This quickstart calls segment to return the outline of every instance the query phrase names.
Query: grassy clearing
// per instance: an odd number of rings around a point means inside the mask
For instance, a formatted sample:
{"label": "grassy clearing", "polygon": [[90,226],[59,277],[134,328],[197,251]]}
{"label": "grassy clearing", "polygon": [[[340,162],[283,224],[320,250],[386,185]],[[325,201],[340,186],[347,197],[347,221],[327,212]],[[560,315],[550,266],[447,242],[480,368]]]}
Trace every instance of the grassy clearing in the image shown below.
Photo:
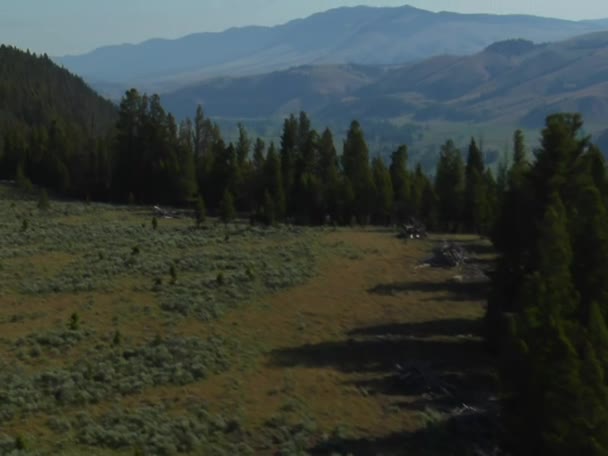
{"label": "grassy clearing", "polygon": [[[385,230],[272,228],[268,229],[210,223],[198,231],[190,220],[161,220],[154,231],[147,209],[52,201],[49,212],[39,212],[34,201],[21,199],[3,187],[0,211],[0,335],[0,454],[236,454],[349,454],[402,454],[406,449],[417,454],[445,454],[446,444],[452,453],[463,455],[469,435],[453,425],[452,409],[463,402],[473,406],[487,404],[493,390],[492,370],[479,337],[483,284],[464,284],[454,280],[459,271],[415,267],[431,250],[434,240],[404,243]],[[458,397],[438,397],[403,387],[395,376],[394,364],[417,360],[431,361],[437,375],[458,387]],[[473,237],[460,238],[488,262],[488,246]]]}

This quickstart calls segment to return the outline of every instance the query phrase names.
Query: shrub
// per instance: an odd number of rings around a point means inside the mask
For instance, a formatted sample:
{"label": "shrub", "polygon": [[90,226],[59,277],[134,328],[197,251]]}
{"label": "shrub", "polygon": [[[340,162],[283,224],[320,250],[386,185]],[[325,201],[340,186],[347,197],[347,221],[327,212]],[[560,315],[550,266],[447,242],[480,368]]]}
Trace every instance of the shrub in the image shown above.
{"label": "shrub", "polygon": [[[179,453],[212,454],[243,454],[240,443],[241,435],[225,425],[217,426],[216,423],[225,423],[224,418],[212,416],[202,405],[194,403],[188,406],[183,415],[179,417],[172,416],[165,405],[151,406],[129,411],[118,408],[94,421],[90,419],[76,419],[73,424],[77,431],[77,439],[80,444],[116,450],[134,448],[134,454],[173,455]],[[209,453],[210,442],[214,442],[215,450]]]}
{"label": "shrub", "polygon": [[25,175],[23,171],[23,167],[20,163],[17,168],[16,177],[16,184],[19,189],[26,192],[32,192],[33,186],[31,180],[27,177]]}
{"label": "shrub", "polygon": [[175,266],[172,264],[171,263],[169,270],[169,274],[171,278],[171,284],[173,285],[176,283],[177,279],[177,274]]}
{"label": "shrub", "polygon": [[78,314],[76,313],[72,313],[69,320],[68,327],[71,331],[75,331],[79,330],[80,326],[80,318]]}
{"label": "shrub", "polygon": [[45,189],[42,189],[40,192],[37,205],[38,209],[42,211],[46,211],[50,208],[50,204],[49,200],[48,195]]}
{"label": "shrub", "polygon": [[234,197],[230,191],[226,190],[220,203],[220,214],[222,222],[227,223],[231,221],[235,218],[235,214]]}
{"label": "shrub", "polygon": [[204,222],[206,218],[206,212],[204,199],[201,195],[197,200],[195,208],[195,218],[197,227],[200,227]]}
{"label": "shrub", "polygon": [[20,450],[25,450],[26,448],[26,443],[24,438],[20,435],[18,435],[15,439],[15,444],[14,442],[15,449]]}

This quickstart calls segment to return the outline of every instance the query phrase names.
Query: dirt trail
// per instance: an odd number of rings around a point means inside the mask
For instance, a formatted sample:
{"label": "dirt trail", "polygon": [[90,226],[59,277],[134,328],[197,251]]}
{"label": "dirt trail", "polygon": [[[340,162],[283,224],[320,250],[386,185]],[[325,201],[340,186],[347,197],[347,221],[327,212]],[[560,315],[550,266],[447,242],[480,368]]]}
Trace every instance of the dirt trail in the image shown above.
{"label": "dirt trail", "polygon": [[396,393],[391,382],[394,363],[410,359],[448,359],[452,362],[465,355],[468,364],[481,353],[479,340],[470,336],[483,312],[480,302],[455,293],[448,284],[455,271],[435,269],[418,269],[414,266],[431,249],[428,242],[402,242],[389,233],[366,231],[349,231],[328,234],[325,240],[328,244],[342,242],[364,252],[361,258],[329,257],[322,263],[319,276],[303,285],[271,296],[259,304],[235,311],[214,325],[214,331],[238,340],[246,353],[252,348],[254,355],[244,355],[240,366],[224,374],[209,379],[188,392],[205,398],[214,409],[240,411],[249,430],[259,429],[290,400],[298,402],[303,410],[327,433],[341,425],[358,438],[371,440],[397,434],[414,432],[421,426],[419,409],[409,406],[421,398]]}

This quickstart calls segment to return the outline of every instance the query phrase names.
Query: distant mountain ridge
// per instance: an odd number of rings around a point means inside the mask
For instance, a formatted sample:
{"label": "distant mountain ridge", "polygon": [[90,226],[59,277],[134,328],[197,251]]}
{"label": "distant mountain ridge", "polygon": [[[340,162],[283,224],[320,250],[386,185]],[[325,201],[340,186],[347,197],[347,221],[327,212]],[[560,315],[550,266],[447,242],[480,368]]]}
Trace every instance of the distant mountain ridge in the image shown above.
{"label": "distant mountain ridge", "polygon": [[582,112],[589,121],[601,123],[608,117],[608,32],[598,32],[551,44],[535,44],[526,40],[510,40],[492,44],[480,52],[469,56],[440,56],[402,66],[324,65],[309,65],[261,75],[238,78],[222,78],[202,82],[163,96],[164,105],[178,117],[191,116],[197,104],[202,104],[210,115],[237,120],[279,117],[302,109],[322,119],[349,118],[385,120],[404,117],[414,122],[450,121],[459,122],[495,122],[526,125],[532,128],[541,124],[547,113],[564,110]]}
{"label": "distant mountain ridge", "polygon": [[584,21],[578,22],[530,16],[513,15],[509,16],[447,13],[435,13],[407,6],[399,7],[361,7],[334,9],[273,27],[255,26],[231,29],[218,33],[198,33],[174,40],[153,39],[139,44],[102,47],[84,55],[59,57],[55,60],[100,88],[113,84],[133,85],[163,91],[210,77],[252,75],[309,64],[399,64],[416,61],[443,54],[465,55],[477,52],[494,42],[514,38],[522,38],[537,42],[555,41],[603,29],[608,26],[605,21]]}

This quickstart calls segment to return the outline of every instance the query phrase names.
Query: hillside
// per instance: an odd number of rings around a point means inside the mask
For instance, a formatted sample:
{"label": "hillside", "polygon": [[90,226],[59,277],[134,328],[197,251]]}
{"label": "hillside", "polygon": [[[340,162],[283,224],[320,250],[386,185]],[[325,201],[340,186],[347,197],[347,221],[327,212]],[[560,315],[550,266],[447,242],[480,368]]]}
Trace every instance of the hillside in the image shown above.
{"label": "hillside", "polygon": [[[102,145],[117,117],[117,107],[93,91],[82,79],[55,65],[46,55],[38,56],[24,52],[12,47],[0,46],[0,179],[11,179],[26,176],[36,183],[63,191],[87,188],[91,190],[94,185],[93,170],[99,172],[107,167],[107,149]],[[99,187],[106,186],[108,181],[104,178]]]}
{"label": "hillside", "polygon": [[108,88],[108,83],[130,84],[142,88],[164,89],[214,76],[234,76],[264,73],[301,65],[326,63],[391,64],[415,61],[442,54],[464,55],[480,51],[493,42],[513,38],[523,38],[539,42],[554,41],[603,29],[605,24],[598,22],[577,22],[526,16],[472,15],[443,12],[435,13],[406,6],[394,8],[355,7],[335,9],[273,27],[255,27],[235,28],[219,33],[198,33],[174,40],[154,39],[142,43],[103,47],[84,55],[58,57],[57,61],[102,88]]}
{"label": "hillside", "polygon": [[[606,76],[608,72],[608,33],[602,32],[583,36],[555,44],[530,46],[517,41],[491,46],[482,52],[470,57],[459,58],[428,76],[412,80],[407,77],[421,68],[404,68],[395,72],[376,86],[367,88],[367,96],[389,95],[406,100],[423,95],[426,99],[414,110],[410,110],[418,120],[441,119],[522,123],[527,126],[540,126],[548,113],[558,111],[581,111],[589,121],[601,121],[608,112],[608,98],[606,90]],[[425,69],[429,66],[424,62],[421,67]]]}
{"label": "hillside", "polygon": [[389,70],[382,66],[344,65],[308,65],[262,75],[239,78],[216,78],[163,96],[163,103],[168,109],[179,117],[191,116],[198,104],[203,104],[206,111],[218,117],[249,119],[254,118],[267,118],[302,110],[309,111],[316,111],[337,100],[373,83]]}
{"label": "hillside", "polygon": [[585,35],[554,44],[535,44],[521,39],[495,43],[478,53],[470,56],[439,56],[416,63],[394,67],[328,66],[302,67],[260,76],[207,81],[164,96],[165,105],[179,116],[191,115],[197,103],[203,103],[210,115],[239,119],[279,116],[302,108],[325,120],[341,118],[378,119],[408,118],[414,122],[450,121],[457,122],[489,122],[513,125],[520,124],[532,128],[539,126],[549,112],[564,110],[582,112],[591,123],[601,122],[608,114],[608,31]]}
{"label": "hillside", "polygon": [[116,109],[114,105],[99,95],[80,78],[57,66],[45,55],[39,56],[21,51],[16,48],[0,45],[0,133],[3,124],[22,124],[26,127],[48,126],[53,121],[75,124],[79,127],[89,129],[93,128],[100,133],[115,121]]}

